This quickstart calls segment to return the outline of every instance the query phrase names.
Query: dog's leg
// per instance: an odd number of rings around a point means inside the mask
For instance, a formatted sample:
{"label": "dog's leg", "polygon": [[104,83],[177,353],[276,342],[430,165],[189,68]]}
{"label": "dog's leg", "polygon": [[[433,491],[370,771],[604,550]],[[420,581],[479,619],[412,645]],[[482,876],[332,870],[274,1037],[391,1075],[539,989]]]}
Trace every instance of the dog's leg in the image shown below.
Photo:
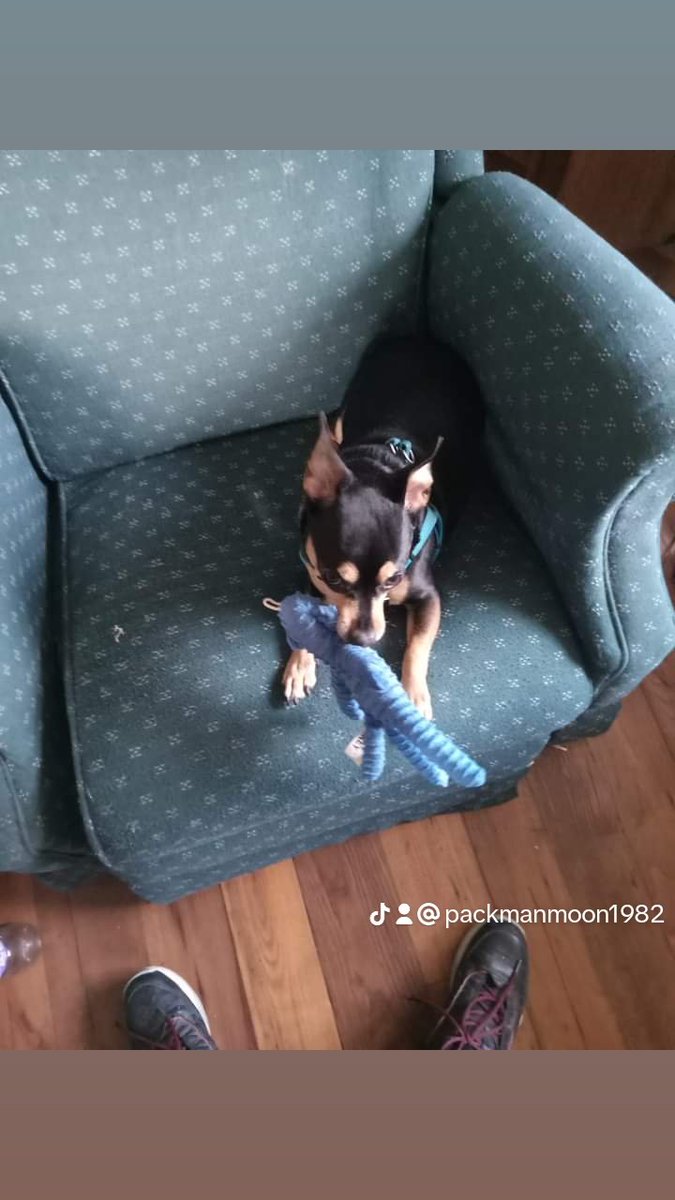
{"label": "dog's leg", "polygon": [[431,649],[440,625],[441,608],[439,594],[434,590],[417,600],[408,602],[407,631],[407,645],[402,668],[402,684],[413,702],[427,718],[432,719],[432,704],[427,682],[428,667]]}
{"label": "dog's leg", "polygon": [[316,661],[314,655],[303,648],[292,652],[287,662],[283,677],[284,692],[286,700],[289,704],[296,704],[310,694],[316,685]]}

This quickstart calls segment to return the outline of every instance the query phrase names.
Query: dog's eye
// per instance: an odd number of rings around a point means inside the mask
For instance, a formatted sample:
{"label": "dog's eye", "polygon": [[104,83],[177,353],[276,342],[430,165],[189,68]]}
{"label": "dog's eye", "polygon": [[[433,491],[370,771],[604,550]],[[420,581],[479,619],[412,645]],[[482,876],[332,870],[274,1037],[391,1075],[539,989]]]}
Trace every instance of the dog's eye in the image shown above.
{"label": "dog's eye", "polygon": [[328,570],[321,570],[320,577],[331,589],[336,591],[345,590],[345,582],[337,571],[326,569]]}
{"label": "dog's eye", "polygon": [[385,580],[383,584],[384,588],[388,589],[392,588],[402,581],[403,575],[402,571],[397,571]]}

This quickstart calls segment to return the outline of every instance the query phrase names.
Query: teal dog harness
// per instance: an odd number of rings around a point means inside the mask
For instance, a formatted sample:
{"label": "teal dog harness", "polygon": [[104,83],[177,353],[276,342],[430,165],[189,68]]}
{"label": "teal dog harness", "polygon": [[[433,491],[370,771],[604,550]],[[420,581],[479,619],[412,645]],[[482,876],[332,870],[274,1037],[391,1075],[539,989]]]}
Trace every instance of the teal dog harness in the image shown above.
{"label": "teal dog harness", "polygon": [[440,513],[434,505],[428,505],[419,534],[413,546],[405,567],[405,573],[409,571],[431,537],[435,540],[433,556],[434,561],[438,557],[443,541],[443,521]]}

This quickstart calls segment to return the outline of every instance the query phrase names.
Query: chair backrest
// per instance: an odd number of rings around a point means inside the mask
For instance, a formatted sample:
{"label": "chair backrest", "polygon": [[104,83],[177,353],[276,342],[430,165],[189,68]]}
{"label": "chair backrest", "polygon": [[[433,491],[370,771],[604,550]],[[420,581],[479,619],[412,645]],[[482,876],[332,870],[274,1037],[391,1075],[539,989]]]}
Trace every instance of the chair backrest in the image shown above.
{"label": "chair backrest", "polygon": [[[10,402],[47,478],[64,479],[208,438],[335,407],[364,346],[381,329],[412,330],[419,323],[426,231],[434,179],[433,151],[24,152],[0,157],[0,361]],[[480,169],[477,161],[461,159],[461,171]]]}

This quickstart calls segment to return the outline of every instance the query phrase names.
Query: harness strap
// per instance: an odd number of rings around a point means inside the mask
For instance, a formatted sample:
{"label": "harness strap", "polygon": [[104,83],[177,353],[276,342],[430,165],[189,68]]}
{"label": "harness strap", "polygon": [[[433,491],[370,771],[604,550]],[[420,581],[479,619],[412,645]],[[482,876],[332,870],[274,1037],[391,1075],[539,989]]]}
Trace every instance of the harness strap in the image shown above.
{"label": "harness strap", "polygon": [[428,541],[433,536],[436,543],[434,551],[434,560],[438,557],[443,541],[443,520],[439,511],[434,505],[428,505],[419,535],[412,549],[405,568],[407,573],[421,553]]}

